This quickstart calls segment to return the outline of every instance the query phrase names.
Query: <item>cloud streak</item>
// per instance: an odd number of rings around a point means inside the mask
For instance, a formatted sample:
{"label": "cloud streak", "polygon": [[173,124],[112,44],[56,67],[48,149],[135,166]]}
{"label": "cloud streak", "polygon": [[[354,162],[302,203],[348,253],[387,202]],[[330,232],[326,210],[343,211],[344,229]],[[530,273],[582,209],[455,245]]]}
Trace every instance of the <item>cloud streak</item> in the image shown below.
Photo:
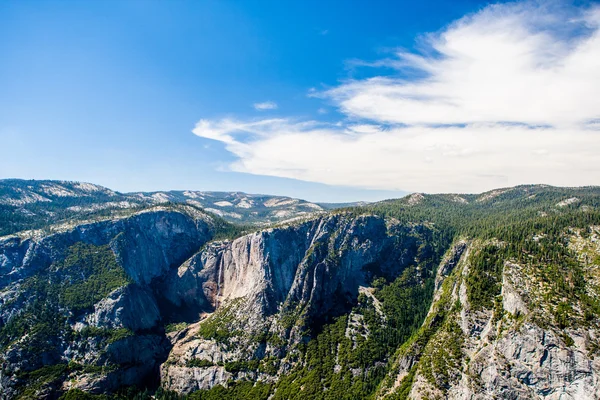
{"label": "cloud streak", "polygon": [[372,62],[373,66],[392,67],[398,74],[345,82],[327,91],[310,95],[322,97],[337,106],[346,119],[338,124],[294,120],[290,118],[249,121],[225,120],[201,120],[193,131],[196,135],[222,142],[239,159],[229,167],[237,171],[364,188],[434,192],[478,192],[496,187],[528,183],[546,183],[561,185],[599,184],[600,118],[597,97],[600,90],[600,7],[574,8],[555,3],[526,2],[491,6],[457,21],[438,33],[423,36],[423,52],[398,51],[393,58]]}
{"label": "cloud streak", "polygon": [[[283,119],[247,123],[228,121],[212,122],[201,120],[193,131],[198,135],[215,139],[225,143],[228,150],[239,158],[229,167],[234,171],[299,179],[335,185],[358,186],[363,188],[398,190],[409,187],[413,191],[460,192],[477,192],[482,190],[528,182],[546,182],[566,186],[589,184],[600,175],[597,160],[600,149],[599,132],[546,129],[531,129],[521,126],[476,125],[468,129],[458,127],[436,128],[411,127],[388,129],[370,125],[336,127],[315,123],[300,123]],[[243,139],[251,136],[251,140],[245,143]]]}
{"label": "cloud streak", "polygon": [[256,110],[261,111],[269,110],[273,110],[278,108],[278,106],[276,103],[271,101],[267,101],[267,102],[254,103],[253,106]]}

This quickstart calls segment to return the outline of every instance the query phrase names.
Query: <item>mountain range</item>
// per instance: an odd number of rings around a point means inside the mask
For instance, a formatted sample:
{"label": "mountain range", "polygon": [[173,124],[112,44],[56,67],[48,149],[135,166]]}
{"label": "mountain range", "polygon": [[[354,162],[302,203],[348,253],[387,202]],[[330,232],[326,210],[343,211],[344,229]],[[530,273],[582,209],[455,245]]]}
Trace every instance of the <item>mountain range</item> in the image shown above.
{"label": "mountain range", "polygon": [[184,191],[122,194],[99,186],[78,182],[0,180],[0,389],[0,399],[44,398],[49,399],[410,399],[600,399],[600,187],[565,188],[535,185],[499,189],[480,194],[413,194],[402,198],[367,204],[323,205],[285,197],[231,193]]}
{"label": "mountain range", "polygon": [[69,221],[104,217],[159,204],[174,203],[188,204],[202,208],[207,212],[232,223],[266,225],[276,222],[313,215],[330,209],[368,204],[364,202],[348,203],[315,203],[289,197],[253,194],[237,192],[181,191],[120,193],[95,184],[63,181],[25,180],[5,179],[0,181],[0,221],[0,235],[45,225],[55,224],[61,221]]}

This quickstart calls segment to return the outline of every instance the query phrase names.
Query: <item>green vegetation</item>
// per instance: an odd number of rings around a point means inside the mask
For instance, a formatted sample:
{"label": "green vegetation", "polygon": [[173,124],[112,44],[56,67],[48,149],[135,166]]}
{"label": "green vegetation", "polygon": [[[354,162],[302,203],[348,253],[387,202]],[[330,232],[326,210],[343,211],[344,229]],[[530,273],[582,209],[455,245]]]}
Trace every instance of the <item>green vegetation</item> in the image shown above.
{"label": "green vegetation", "polygon": [[254,359],[247,361],[236,361],[228,362],[224,364],[225,370],[232,373],[236,373],[242,371],[253,371],[258,369],[260,364],[260,360]]}
{"label": "green vegetation", "polygon": [[391,283],[373,293],[380,305],[379,312],[372,297],[361,295],[353,314],[362,316],[363,325],[356,328],[356,334],[350,337],[346,335],[349,317],[341,316],[333,323],[325,326],[322,332],[315,338],[309,341],[302,353],[302,362],[301,366],[282,378],[277,384],[273,399],[364,399],[372,395],[389,370],[388,360],[398,347],[419,329],[427,313],[433,289],[433,266],[439,257],[434,256],[421,262],[420,269],[426,276],[420,276],[415,266],[406,269],[402,275]]}
{"label": "green vegetation", "polygon": [[461,329],[454,319],[447,321],[444,325],[438,332],[434,341],[429,342],[420,362],[421,372],[426,379],[435,387],[444,391],[448,389],[451,383],[457,383],[460,378],[461,366],[463,355],[462,349],[463,339],[463,334]]}
{"label": "green vegetation", "polygon": [[198,331],[198,335],[206,339],[212,339],[220,343],[229,343],[230,339],[236,336],[240,336],[242,332],[231,327],[236,318],[235,312],[236,306],[242,302],[245,298],[238,298],[231,301],[227,304],[223,306],[206,320],[202,322]]}
{"label": "green vegetation", "polygon": [[273,346],[278,347],[284,346],[287,342],[285,340],[275,333],[270,333],[269,331],[265,331],[258,334],[253,335],[249,338],[251,338],[252,342],[259,344],[263,343],[267,343]]}
{"label": "green vegetation", "polygon": [[40,295],[29,304],[20,314],[13,318],[5,325],[0,330],[0,345],[2,349],[17,341],[23,341],[21,346],[24,350],[33,354],[39,354],[53,350],[56,346],[56,342],[64,335],[70,333],[70,327],[66,322],[66,318],[60,313],[56,304],[48,300],[43,292]]}
{"label": "green vegetation", "polygon": [[[77,243],[69,248],[64,260],[28,279],[22,285],[21,300],[26,306],[21,312],[0,329],[0,346],[5,347],[17,340],[24,340],[23,347],[35,354],[51,351],[60,338],[67,340],[74,334],[67,322],[66,309],[76,314],[92,307],[94,303],[107,296],[111,291],[128,283],[125,273],[116,262],[114,255],[108,246],[97,246],[81,243]],[[90,327],[83,333],[89,335],[108,336],[112,340],[118,340],[126,336],[125,332],[115,332],[93,331],[97,328]]]}
{"label": "green vegetation", "polygon": [[70,310],[76,314],[88,309],[115,289],[126,285],[130,282],[125,272],[117,263],[114,254],[108,245],[98,246],[78,242],[69,248],[63,261],[51,265],[49,269],[41,272],[25,281],[22,287],[24,293],[31,293],[45,298],[53,303]]}
{"label": "green vegetation", "polygon": [[[424,195],[420,202],[411,204],[407,199],[391,200],[347,211],[358,214],[368,212],[391,217],[406,223],[420,222],[434,225],[443,238],[465,237],[494,242],[486,245],[470,258],[472,266],[467,282],[469,299],[475,309],[494,307],[494,298],[500,293],[500,280],[504,261],[510,260],[521,265],[528,265],[546,289],[545,301],[558,305],[563,298],[581,302],[588,315],[600,315],[600,303],[587,293],[585,275],[578,257],[568,247],[568,231],[573,228],[580,229],[590,235],[589,226],[600,224],[600,190],[594,187],[570,189],[541,186],[519,186],[480,196],[474,195],[460,195],[464,201],[457,201],[456,195]],[[564,315],[571,312],[563,307],[554,311],[562,327],[566,322]],[[564,206],[556,206],[560,201],[577,196],[579,202]]]}
{"label": "green vegetation", "polygon": [[268,357],[261,360],[260,359],[260,364],[258,368],[259,372],[271,375],[275,375],[278,371],[279,361],[277,357]]}
{"label": "green vegetation", "polygon": [[76,312],[91,308],[96,303],[107,296],[113,290],[130,282],[123,268],[118,265],[114,254],[108,245],[98,246],[79,242],[69,248],[66,258],[61,262],[56,264],[49,269],[53,272],[49,277],[51,286],[49,290],[57,290],[60,304]]}
{"label": "green vegetation", "polygon": [[[22,372],[18,374],[19,378],[27,381],[28,383],[18,395],[17,399],[35,399],[39,398],[39,391],[48,386],[64,381],[70,373],[77,372],[92,373],[107,372],[110,368],[101,366],[83,365],[73,362],[67,363],[61,363],[52,365],[48,365],[36,370],[27,372]],[[104,395],[93,395],[76,389],[70,390],[61,396],[60,399],[65,400],[79,399],[84,400],[90,399],[107,400],[110,398]]]}
{"label": "green vegetation", "polygon": [[[452,236],[461,235],[469,237],[507,239],[523,239],[523,234],[544,232],[558,234],[570,226],[585,228],[600,222],[600,189],[596,187],[572,188],[562,188],[543,186],[517,186],[480,195],[423,195],[423,199],[414,205],[406,198],[381,202],[361,207],[343,210],[354,214],[371,213],[392,217],[403,223],[434,223],[437,228]],[[581,201],[564,207],[555,206],[560,201],[576,196]],[[459,200],[458,196],[465,201]]]}
{"label": "green vegetation", "polygon": [[267,400],[272,390],[272,385],[261,382],[252,383],[248,381],[232,382],[228,382],[228,388],[218,385],[208,390],[197,391],[189,395],[180,395],[175,392],[165,390],[159,387],[155,392],[147,389],[140,389],[134,386],[126,387],[122,388],[113,394],[107,395],[95,395],[87,393],[77,389],[71,389],[62,395],[58,400]]}
{"label": "green vegetation", "polygon": [[105,395],[96,395],[88,393],[78,389],[72,389],[60,396],[59,400],[107,400],[110,398]]}
{"label": "green vegetation", "polygon": [[[432,300],[435,272],[444,251],[458,238],[468,238],[475,243],[467,261],[469,272],[465,277],[469,305],[474,310],[492,310],[494,322],[520,323],[531,318],[541,326],[562,329],[596,323],[600,314],[600,301],[591,289],[585,265],[569,243],[572,228],[586,238],[593,234],[588,227],[600,224],[600,190],[593,188],[568,189],[534,186],[524,186],[482,195],[425,195],[416,201],[405,199],[386,201],[362,207],[336,211],[349,215],[376,214],[398,220],[401,224],[393,233],[399,238],[393,249],[385,249],[383,259],[364,268],[372,280],[370,289],[363,290],[354,303],[327,321],[310,321],[302,309],[288,305],[279,322],[285,328],[304,329],[305,340],[287,353],[290,361],[300,361],[275,384],[240,381],[183,396],[161,390],[154,393],[129,389],[110,396],[94,396],[73,389],[63,395],[63,399],[102,399],[106,398],[165,399],[289,399],[372,399],[380,388],[391,386],[389,380],[400,367],[393,362],[400,356],[413,354],[420,360],[408,372],[391,398],[395,400],[407,398],[416,375],[420,374],[432,385],[444,392],[458,379],[464,361],[462,331],[456,321],[462,304],[451,299],[451,284],[460,283],[461,276],[452,275],[443,286],[440,300],[431,315],[426,319]],[[0,328],[0,345],[4,348],[19,341],[22,348],[34,355],[52,351],[61,340],[67,342],[83,337],[96,337],[108,344],[134,335],[127,329],[113,330],[89,327],[75,334],[66,322],[87,310],[113,290],[129,283],[124,271],[119,267],[109,247],[79,243],[65,251],[65,259],[22,283],[23,295],[14,302],[25,304],[19,315]],[[267,331],[249,336],[235,311],[237,302],[221,308],[200,325],[198,336],[231,345],[238,337],[250,340],[252,345],[268,344],[285,347],[284,339]],[[507,261],[517,264],[536,288],[530,294],[535,316],[505,315],[502,305],[501,289],[503,269],[512,267]],[[42,387],[64,380],[73,372],[102,372],[101,367],[72,364],[48,366],[20,375],[28,385],[22,396],[34,397]],[[267,357],[220,363],[230,373],[257,372],[275,375],[282,364],[278,357]],[[331,268],[340,263],[340,253],[334,245],[335,237],[330,243],[314,243],[307,255]],[[213,230],[215,239],[230,239],[249,231],[252,227],[235,225],[215,216]],[[27,225],[28,217],[13,217],[17,212],[10,206],[0,206],[0,225],[10,220],[5,232]],[[213,366],[209,360],[191,359],[185,366],[201,368]],[[166,333],[184,329],[186,324],[167,324]],[[590,252],[588,263],[600,263],[600,255]],[[575,345],[573,339],[564,332],[561,336],[567,346]],[[578,202],[558,206],[561,200],[577,196]]]}
{"label": "green vegetation", "polygon": [[179,323],[171,323],[166,325],[165,328],[165,332],[168,333],[176,332],[182,330],[186,328],[189,324],[185,322],[181,322]]}
{"label": "green vegetation", "polygon": [[[426,319],[420,328],[405,342],[399,347],[394,356],[394,360],[398,360],[404,357],[420,359],[418,363],[414,365],[402,381],[399,388],[390,396],[390,400],[407,399],[411,389],[413,380],[418,370],[430,383],[445,392],[449,383],[457,378],[457,369],[462,357],[462,333],[456,321],[459,317],[458,313],[462,308],[460,301],[452,301],[452,292],[460,277],[461,273],[460,269],[455,269],[444,281],[440,290],[439,298],[433,306],[432,312]],[[386,379],[380,387],[390,389],[393,383],[392,377],[398,374],[398,365],[394,365],[391,369],[392,373]]]}
{"label": "green vegetation", "polygon": [[186,366],[191,368],[195,367],[199,368],[203,368],[210,367],[215,365],[214,363],[208,360],[204,359],[200,359],[194,358],[195,359],[191,359],[186,362]]}
{"label": "green vegetation", "polygon": [[101,328],[93,326],[85,326],[82,330],[73,333],[76,337],[85,338],[93,337],[106,339],[108,343],[113,343],[131,336],[134,336],[134,332],[126,328],[108,329],[110,328]]}
{"label": "green vegetation", "polygon": [[[100,338],[108,344],[121,340],[134,334],[128,328],[110,329],[89,326],[78,332],[72,330],[69,319],[92,307],[94,303],[107,296],[111,291],[128,283],[125,273],[116,262],[114,255],[108,246],[97,246],[81,243],[77,243],[66,250],[65,258],[23,282],[19,297],[14,300],[15,304],[24,304],[23,310],[0,328],[0,345],[4,350],[9,346],[17,343],[23,354],[34,359],[52,359],[53,355],[61,346],[82,338],[93,337]],[[66,364],[47,365],[35,371],[21,373],[20,377],[25,386],[22,392],[23,398],[36,397],[35,392],[44,386],[65,378],[70,372],[81,371],[86,373],[97,372],[108,372],[111,368],[72,363]],[[69,398],[79,395],[71,393]]]}
{"label": "green vegetation", "polygon": [[136,335],[132,331],[126,328],[119,328],[111,331],[108,341],[108,343],[113,343],[127,338]]}
{"label": "green vegetation", "polygon": [[233,224],[228,222],[222,218],[216,215],[207,212],[203,210],[206,213],[210,215],[213,219],[214,228],[214,232],[212,240],[225,240],[227,239],[232,240],[241,236],[256,229],[257,228],[251,225],[247,225]]}
{"label": "green vegetation", "polygon": [[37,398],[37,392],[44,386],[60,380],[68,373],[68,364],[57,364],[53,365],[45,366],[37,370],[29,372],[26,372],[19,374],[19,378],[25,379],[29,382],[27,386],[19,395],[19,399],[33,399]]}
{"label": "green vegetation", "polygon": [[491,244],[487,244],[470,256],[469,263],[469,273],[466,279],[467,287],[467,292],[469,303],[474,310],[485,308],[491,308],[494,304],[494,298],[500,294],[501,290],[501,279],[504,261],[502,250],[499,246]]}
{"label": "green vegetation", "polygon": [[187,400],[267,400],[271,391],[271,385],[260,382],[255,383],[247,381],[242,381],[240,382],[232,382],[228,384],[228,388],[218,385],[209,390],[204,390],[195,392],[188,396],[187,395]]}
{"label": "green vegetation", "polygon": [[155,391],[153,391],[146,389],[140,389],[134,386],[127,387],[123,387],[113,394],[91,394],[78,389],[72,389],[64,393],[58,400],[185,400],[187,396],[181,396],[174,392],[166,391],[160,388]]}
{"label": "green vegetation", "polygon": [[88,393],[78,389],[71,389],[60,397],[59,400],[107,400],[110,398],[105,395],[96,395]]}

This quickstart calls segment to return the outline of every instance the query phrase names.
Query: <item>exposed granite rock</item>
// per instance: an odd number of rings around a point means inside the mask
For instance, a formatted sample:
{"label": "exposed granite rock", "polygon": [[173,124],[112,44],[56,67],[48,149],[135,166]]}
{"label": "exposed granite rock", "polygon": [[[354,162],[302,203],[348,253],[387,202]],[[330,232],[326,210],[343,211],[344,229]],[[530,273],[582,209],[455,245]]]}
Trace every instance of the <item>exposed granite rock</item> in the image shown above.
{"label": "exposed granite rock", "polygon": [[[14,398],[19,392],[23,374],[51,365],[65,365],[70,362],[93,367],[96,372],[72,371],[63,388],[76,387],[95,392],[113,391],[120,386],[137,384],[150,373],[157,372],[158,363],[164,359],[170,346],[159,326],[161,315],[154,283],[191,256],[211,237],[213,229],[211,218],[195,209],[156,207],[129,216],[58,229],[58,233],[5,237],[0,242],[0,328],[20,316],[40,295],[33,286],[26,286],[38,272],[57,277],[62,283],[70,280],[69,273],[52,266],[63,261],[72,246],[79,243],[98,246],[108,246],[114,254],[118,266],[124,270],[129,283],[114,290],[91,308],[75,311],[52,304],[41,307],[54,310],[42,322],[43,331],[53,331],[49,339],[36,339],[35,345],[29,345],[29,334],[11,343],[0,353],[2,368],[0,375],[0,398]],[[47,383],[38,389],[36,397],[50,397],[60,389]]]}
{"label": "exposed granite rock", "polygon": [[[206,243],[212,235],[212,222],[205,214],[161,207],[124,217],[69,227],[50,235],[37,234],[5,237],[0,240],[0,328],[19,315],[36,297],[35,292],[22,295],[25,281],[63,260],[70,247],[79,242],[110,248],[128,281],[92,306],[76,312],[60,308],[62,331],[47,340],[47,347],[36,353],[27,344],[29,333],[7,345],[0,354],[0,400],[17,397],[23,376],[44,366],[71,362],[95,368],[67,370],[62,380],[44,386],[35,394],[41,398],[50,398],[60,391],[77,388],[94,393],[110,392],[123,385],[138,384],[143,377],[160,373],[161,386],[184,394],[241,379],[275,382],[297,364],[296,346],[309,340],[308,329],[315,331],[338,315],[349,315],[345,335],[353,340],[370,335],[361,315],[351,310],[359,292],[370,298],[376,309],[378,302],[368,286],[374,277],[384,277],[390,282],[415,261],[415,254],[426,246],[424,238],[433,227],[419,224],[403,224],[376,216],[335,213],[305,221],[251,233],[234,240]],[[599,331],[597,324],[581,322],[560,330],[552,319],[553,307],[528,269],[514,260],[504,260],[500,295],[494,298],[494,306],[482,309],[470,305],[467,280],[471,273],[470,256],[482,245],[481,240],[461,240],[451,247],[437,270],[433,298],[428,317],[417,335],[399,349],[389,377],[377,395],[387,397],[410,380],[409,399],[574,399],[600,399]],[[599,270],[594,253],[581,255],[589,282],[598,282]],[[245,362],[261,363],[272,358],[277,360],[275,371],[256,368],[231,368]],[[576,250],[595,248],[596,233],[587,239],[576,232],[579,241],[569,245]],[[183,320],[190,322],[165,335],[164,324]],[[356,377],[364,371],[358,368],[351,371]],[[577,312],[577,299],[569,299]],[[588,291],[598,293],[597,284]]]}
{"label": "exposed granite rock", "polygon": [[513,270],[519,266],[506,261],[504,269],[502,285],[502,297],[504,310],[514,315],[525,315],[529,313],[525,302],[515,287],[513,281],[513,277],[514,276]]}
{"label": "exposed granite rock", "polygon": [[569,347],[554,332],[545,330],[533,324],[525,324],[518,330],[511,331],[473,355],[469,369],[474,376],[478,376],[480,385],[476,391],[466,391],[464,387],[456,390],[465,394],[455,398],[474,399],[482,399],[499,394],[506,398],[580,399],[598,399],[600,395],[598,384],[600,363],[589,358],[584,337],[579,336],[582,332],[576,332],[580,346]]}
{"label": "exposed granite rock", "polygon": [[[389,381],[394,383],[380,390],[379,397],[384,398],[399,388],[411,370],[415,375],[410,386],[409,399],[456,399],[465,400],[504,399],[587,400],[600,399],[600,359],[592,353],[597,352],[598,330],[592,325],[584,326],[580,325],[564,330],[558,328],[550,321],[546,321],[546,326],[540,326],[539,315],[545,315],[540,308],[547,305],[532,306],[530,295],[534,284],[523,266],[510,262],[505,262],[502,277],[502,301],[503,317],[492,310],[473,310],[469,304],[465,280],[469,272],[469,253],[477,251],[479,243],[470,243],[453,271],[443,266],[438,271],[434,301],[425,324],[433,335],[425,340],[418,339],[404,349],[395,363],[394,376]],[[452,366],[452,360],[436,360],[445,364],[446,385],[439,385],[431,354],[437,354],[434,346],[449,347],[446,326],[454,321],[461,327],[460,344],[462,356],[455,359],[459,363]],[[441,309],[450,314],[442,326],[439,317]],[[456,304],[460,304],[460,310],[456,310]]]}
{"label": "exposed granite rock", "polygon": [[200,368],[192,367],[187,367],[174,365],[169,367],[168,374],[163,374],[161,384],[169,388],[180,393],[190,393],[194,391],[213,387],[219,384],[223,384],[229,381],[234,375],[226,371],[224,367],[220,366],[213,366]]}
{"label": "exposed granite rock", "polygon": [[[162,359],[170,344],[164,337],[154,334],[143,334],[129,337],[111,344],[101,351],[92,353],[96,365],[103,365],[107,366],[105,373],[88,373],[82,372],[76,373],[73,379],[66,380],[63,384],[63,391],[74,388],[93,393],[103,393],[113,391],[123,386],[135,385],[139,384],[141,379],[154,373],[158,365],[156,361]],[[83,349],[79,349],[72,354],[76,356]],[[121,366],[116,368],[110,366]]]}
{"label": "exposed granite rock", "polygon": [[316,219],[305,223],[279,228],[265,230],[241,237],[231,242],[214,242],[187,261],[177,270],[172,270],[164,285],[162,292],[173,304],[194,303],[206,307],[206,311],[211,311],[228,300],[251,297],[261,317],[279,312],[282,306],[290,307],[299,303],[310,306],[311,313],[326,314],[336,304],[331,300],[339,290],[341,295],[355,296],[360,285],[366,285],[373,272],[369,268],[377,268],[380,274],[394,276],[410,262],[398,240],[412,230],[425,229],[421,227],[386,226],[385,219],[373,216],[352,217],[341,214]]}
{"label": "exposed granite rock", "polygon": [[208,220],[195,218],[180,211],[159,208],[154,211],[143,211],[129,217],[78,225],[65,231],[45,236],[30,238],[15,236],[5,238],[0,241],[0,290],[11,283],[33,275],[38,271],[48,267],[51,263],[62,259],[70,246],[79,242],[96,245],[110,245],[128,274],[136,283],[148,284],[153,279],[165,273],[168,269],[179,265],[199,248],[204,243],[210,239],[212,228]]}
{"label": "exposed granite rock", "polygon": [[115,290],[111,293],[106,298],[95,304],[93,313],[89,314],[86,318],[89,325],[112,329],[123,327],[136,331],[154,327],[161,318],[160,312],[154,296],[150,290],[146,288],[142,288],[137,285],[133,284]]}
{"label": "exposed granite rock", "polygon": [[[217,311],[198,325],[219,320],[227,308],[228,330],[242,332],[230,339],[227,346],[198,334],[198,327],[190,328],[181,336],[176,338],[169,359],[161,368],[162,384],[166,388],[182,392],[224,384],[230,379],[240,379],[239,375],[225,374],[218,368],[210,367],[207,372],[200,373],[198,368],[185,367],[188,361],[194,359],[208,360],[214,363],[263,358],[272,354],[282,359],[286,350],[268,344],[261,346],[252,340],[252,336],[267,333],[282,336],[289,345],[303,339],[303,328],[348,311],[361,286],[367,286],[374,275],[396,278],[415,257],[410,250],[416,244],[415,232],[428,229],[420,225],[404,226],[373,216],[355,216],[348,214],[335,214],[292,226],[270,229],[247,235],[230,242],[213,243],[171,273],[162,292],[175,304],[195,304],[207,312]],[[293,319],[292,327],[285,327],[282,321],[285,317]]]}
{"label": "exposed granite rock", "polygon": [[40,269],[48,266],[51,261],[49,257],[47,249],[37,241],[30,238],[9,237],[0,240],[0,290],[14,282],[32,275]]}

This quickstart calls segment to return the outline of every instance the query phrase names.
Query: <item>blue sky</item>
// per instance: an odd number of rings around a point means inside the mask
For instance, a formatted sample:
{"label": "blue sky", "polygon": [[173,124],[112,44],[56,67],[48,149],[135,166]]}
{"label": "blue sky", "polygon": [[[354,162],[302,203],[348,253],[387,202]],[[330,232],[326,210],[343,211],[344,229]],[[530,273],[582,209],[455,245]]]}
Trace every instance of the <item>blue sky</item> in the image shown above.
{"label": "blue sky", "polygon": [[[0,146],[0,177],[91,181],[122,191],[183,189],[228,190],[289,195],[317,201],[374,200],[399,196],[405,191],[478,191],[517,183],[593,184],[600,171],[590,162],[599,145],[597,125],[600,115],[583,104],[588,93],[600,89],[598,74],[589,71],[598,60],[597,33],[599,14],[594,3],[555,3],[551,8],[532,2],[495,5],[476,1],[326,1],[4,1],[0,2]],[[526,64],[579,63],[547,77],[562,84],[546,93],[546,97],[580,86],[560,104],[540,104],[527,115],[519,104],[505,111],[507,100],[495,105],[494,99],[510,100],[524,85],[492,98],[474,99],[465,88],[486,87],[485,82],[526,82],[531,70],[508,63],[497,76],[486,77],[472,60],[490,48],[498,45],[501,63],[535,54]],[[498,160],[524,152],[539,157],[527,164],[495,162],[481,141],[494,143]],[[448,111],[434,105],[449,97],[447,89],[460,94],[460,99],[448,100],[459,108]],[[559,108],[575,111],[577,119],[545,118]],[[549,43],[558,43],[551,57],[537,52]],[[514,144],[524,131],[531,131],[531,144]],[[471,81],[454,78],[453,71],[470,71]],[[547,89],[546,81],[525,89],[537,93]],[[576,169],[578,180],[559,172],[566,168]],[[486,101],[496,112],[472,106]],[[555,27],[566,15],[576,22]],[[549,146],[537,146],[541,137],[549,142]],[[416,99],[427,98],[395,104],[396,99]],[[586,82],[575,82],[573,76],[584,76]],[[504,32],[515,32],[516,37],[505,38]],[[557,170],[544,176],[549,165]],[[528,104],[537,104],[534,96]]]}

